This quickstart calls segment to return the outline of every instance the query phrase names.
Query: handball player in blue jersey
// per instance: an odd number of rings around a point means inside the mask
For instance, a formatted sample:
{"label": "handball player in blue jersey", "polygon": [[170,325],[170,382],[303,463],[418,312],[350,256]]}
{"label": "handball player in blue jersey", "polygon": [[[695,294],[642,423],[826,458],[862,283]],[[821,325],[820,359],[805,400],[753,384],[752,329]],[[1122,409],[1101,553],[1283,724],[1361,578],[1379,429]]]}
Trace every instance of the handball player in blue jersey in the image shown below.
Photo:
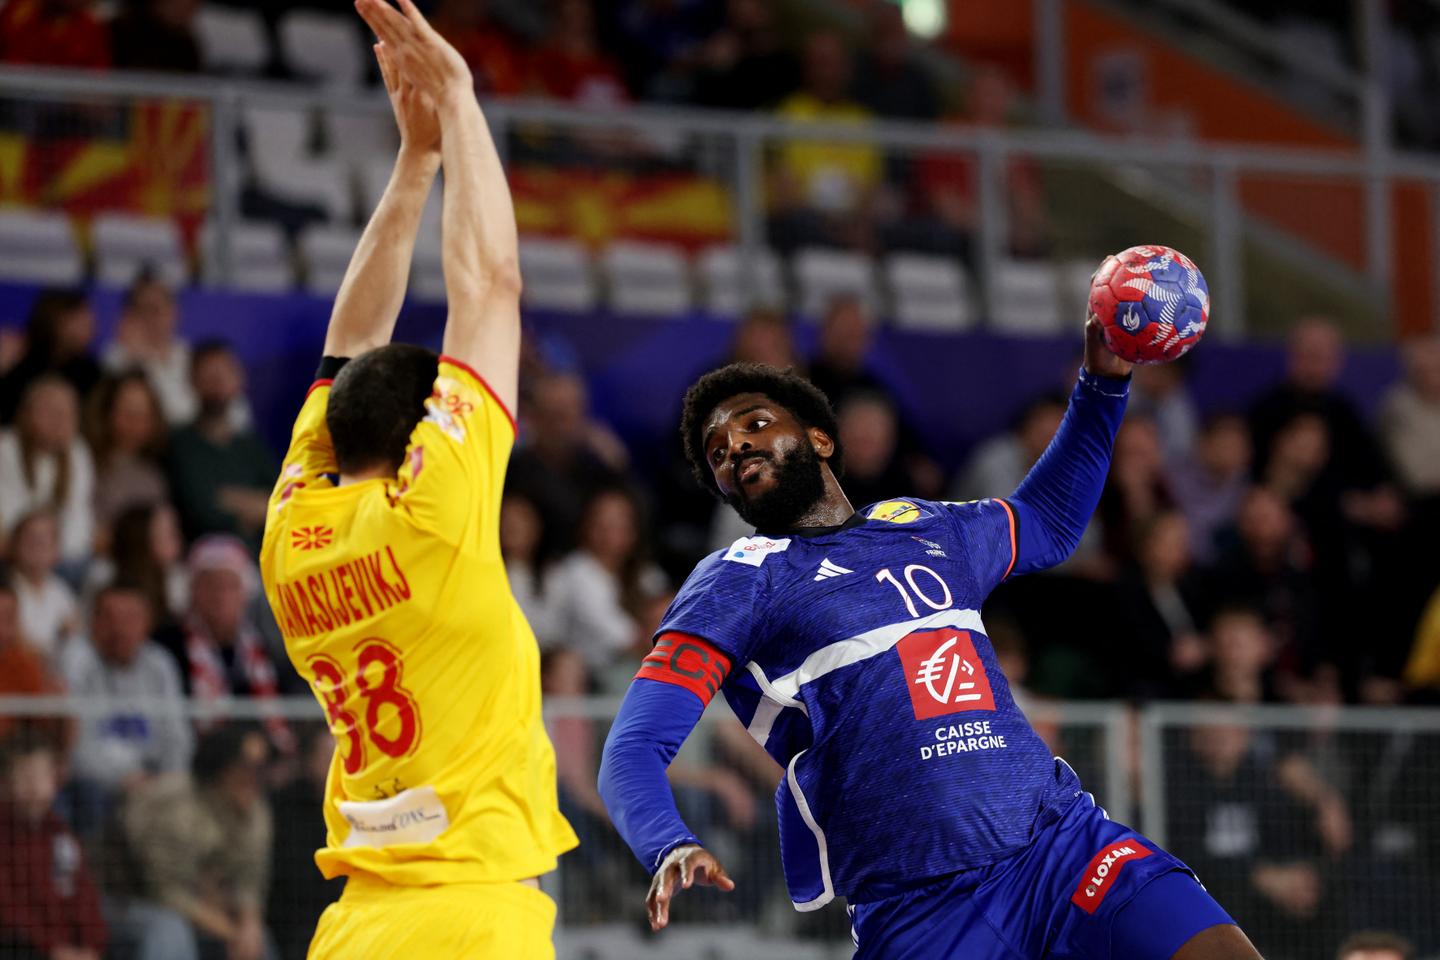
{"label": "handball player in blue jersey", "polygon": [[654,930],[668,924],[671,897],[696,882],[733,890],[733,882],[679,816],[664,771],[717,690],[785,773],[777,792],[779,839],[787,887],[796,909],[809,912],[842,895],[849,903],[859,958],[891,960],[1058,958],[1253,960],[1259,953],[1184,864],[1136,831],[1109,820],[1064,760],[1051,756],[1013,701],[978,612],[990,591],[1006,578],[1055,566],[1073,551],[1098,502],[1127,398],[1130,366],[1108,350],[1093,318],[1086,328],[1085,361],[1058,434],[1021,485],[1006,498],[955,504],[902,497],[854,509],[840,488],[843,462],[834,415],[824,395],[798,375],[759,365],[735,364],[705,375],[686,394],[682,425],[687,454],[699,478],[757,530],[699,563],[668,610],[607,740],[598,785],[617,828],[653,878],[646,906]]}

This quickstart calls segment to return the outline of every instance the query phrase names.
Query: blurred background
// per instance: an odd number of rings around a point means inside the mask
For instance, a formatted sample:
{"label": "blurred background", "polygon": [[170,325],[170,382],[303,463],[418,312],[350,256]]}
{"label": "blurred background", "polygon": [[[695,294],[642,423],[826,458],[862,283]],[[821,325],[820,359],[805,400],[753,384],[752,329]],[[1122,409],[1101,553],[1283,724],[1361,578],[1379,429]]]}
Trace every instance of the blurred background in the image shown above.
{"label": "blurred background", "polygon": [[[594,787],[599,744],[667,602],[697,559],[749,531],[691,480],[676,429],[683,390],[699,373],[735,358],[804,368],[838,406],[854,504],[903,495],[960,500],[1009,494],[1053,434],[1077,366],[1088,277],[1104,255],[1140,242],[1178,246],[1205,270],[1213,300],[1209,338],[1180,364],[1139,370],[1101,506],[1076,557],[1054,572],[1002,585],[983,611],[999,657],[1030,718],[1115,818],[1134,824],[1189,862],[1270,959],[1333,957],[1351,934],[1386,930],[1394,959],[1440,955],[1440,478],[1440,4],[1432,0],[1161,0],[1140,6],[1100,0],[434,0],[426,12],[468,59],[510,174],[522,236],[525,332],[519,442],[508,475],[501,539],[513,587],[539,638],[563,804],[584,842],[546,882],[559,902],[561,958],[841,958],[852,952],[843,904],[800,915],[787,904],[775,848],[774,767],[722,708],[711,711],[670,772],[684,814],[738,881],[735,894],[687,893],[662,937],[643,930],[645,874],[613,832]],[[0,8],[0,797],[0,956],[56,960],[302,957],[317,915],[339,892],[312,867],[330,740],[263,601],[253,559],[279,457],[319,356],[331,298],[398,146],[363,26],[346,2],[7,0]],[[444,318],[437,188],[425,217],[399,337],[437,347]]]}

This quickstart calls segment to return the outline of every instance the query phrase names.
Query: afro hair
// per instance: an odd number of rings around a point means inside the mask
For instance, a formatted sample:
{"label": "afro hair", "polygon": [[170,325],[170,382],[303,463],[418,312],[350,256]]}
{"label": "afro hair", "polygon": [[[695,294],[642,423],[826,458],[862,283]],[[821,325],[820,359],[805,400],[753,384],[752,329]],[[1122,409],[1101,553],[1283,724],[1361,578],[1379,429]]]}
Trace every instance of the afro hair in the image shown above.
{"label": "afro hair", "polygon": [[730,364],[705,374],[689,388],[683,402],[681,429],[687,459],[698,484],[719,496],[711,471],[706,461],[704,429],[710,414],[722,403],[732,397],[747,393],[759,393],[783,407],[807,428],[819,428],[834,442],[833,452],[826,461],[837,478],[843,475],[843,451],[840,443],[837,418],[831,403],[820,389],[792,368],[782,369],[763,364],[746,362]]}

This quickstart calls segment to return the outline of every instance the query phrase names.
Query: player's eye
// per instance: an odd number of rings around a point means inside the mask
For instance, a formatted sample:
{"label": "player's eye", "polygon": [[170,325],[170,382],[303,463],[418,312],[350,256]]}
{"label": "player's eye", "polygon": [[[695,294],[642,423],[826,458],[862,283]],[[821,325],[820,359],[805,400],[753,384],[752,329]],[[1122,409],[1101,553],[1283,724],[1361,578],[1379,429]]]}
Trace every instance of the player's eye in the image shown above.
{"label": "player's eye", "polygon": [[723,450],[717,446],[710,454],[710,460],[712,464],[718,466],[723,459]]}
{"label": "player's eye", "polygon": [[756,418],[752,423],[752,429],[762,429],[769,425],[772,421],[770,419],[761,417],[762,418]]}

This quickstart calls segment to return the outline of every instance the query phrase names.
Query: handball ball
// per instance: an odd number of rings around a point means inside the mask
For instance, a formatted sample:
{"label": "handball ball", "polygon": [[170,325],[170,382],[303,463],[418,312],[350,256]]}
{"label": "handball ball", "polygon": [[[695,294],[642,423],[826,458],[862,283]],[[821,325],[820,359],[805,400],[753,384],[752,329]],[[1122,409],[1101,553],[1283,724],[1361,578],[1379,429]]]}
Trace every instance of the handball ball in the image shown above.
{"label": "handball ball", "polygon": [[1100,321],[1107,346],[1124,360],[1142,365],[1173,361],[1188,352],[1200,339],[1208,323],[1209,303],[1207,283],[1192,260],[1170,247],[1142,244],[1108,257],[1092,277],[1088,305],[1090,313]]}

